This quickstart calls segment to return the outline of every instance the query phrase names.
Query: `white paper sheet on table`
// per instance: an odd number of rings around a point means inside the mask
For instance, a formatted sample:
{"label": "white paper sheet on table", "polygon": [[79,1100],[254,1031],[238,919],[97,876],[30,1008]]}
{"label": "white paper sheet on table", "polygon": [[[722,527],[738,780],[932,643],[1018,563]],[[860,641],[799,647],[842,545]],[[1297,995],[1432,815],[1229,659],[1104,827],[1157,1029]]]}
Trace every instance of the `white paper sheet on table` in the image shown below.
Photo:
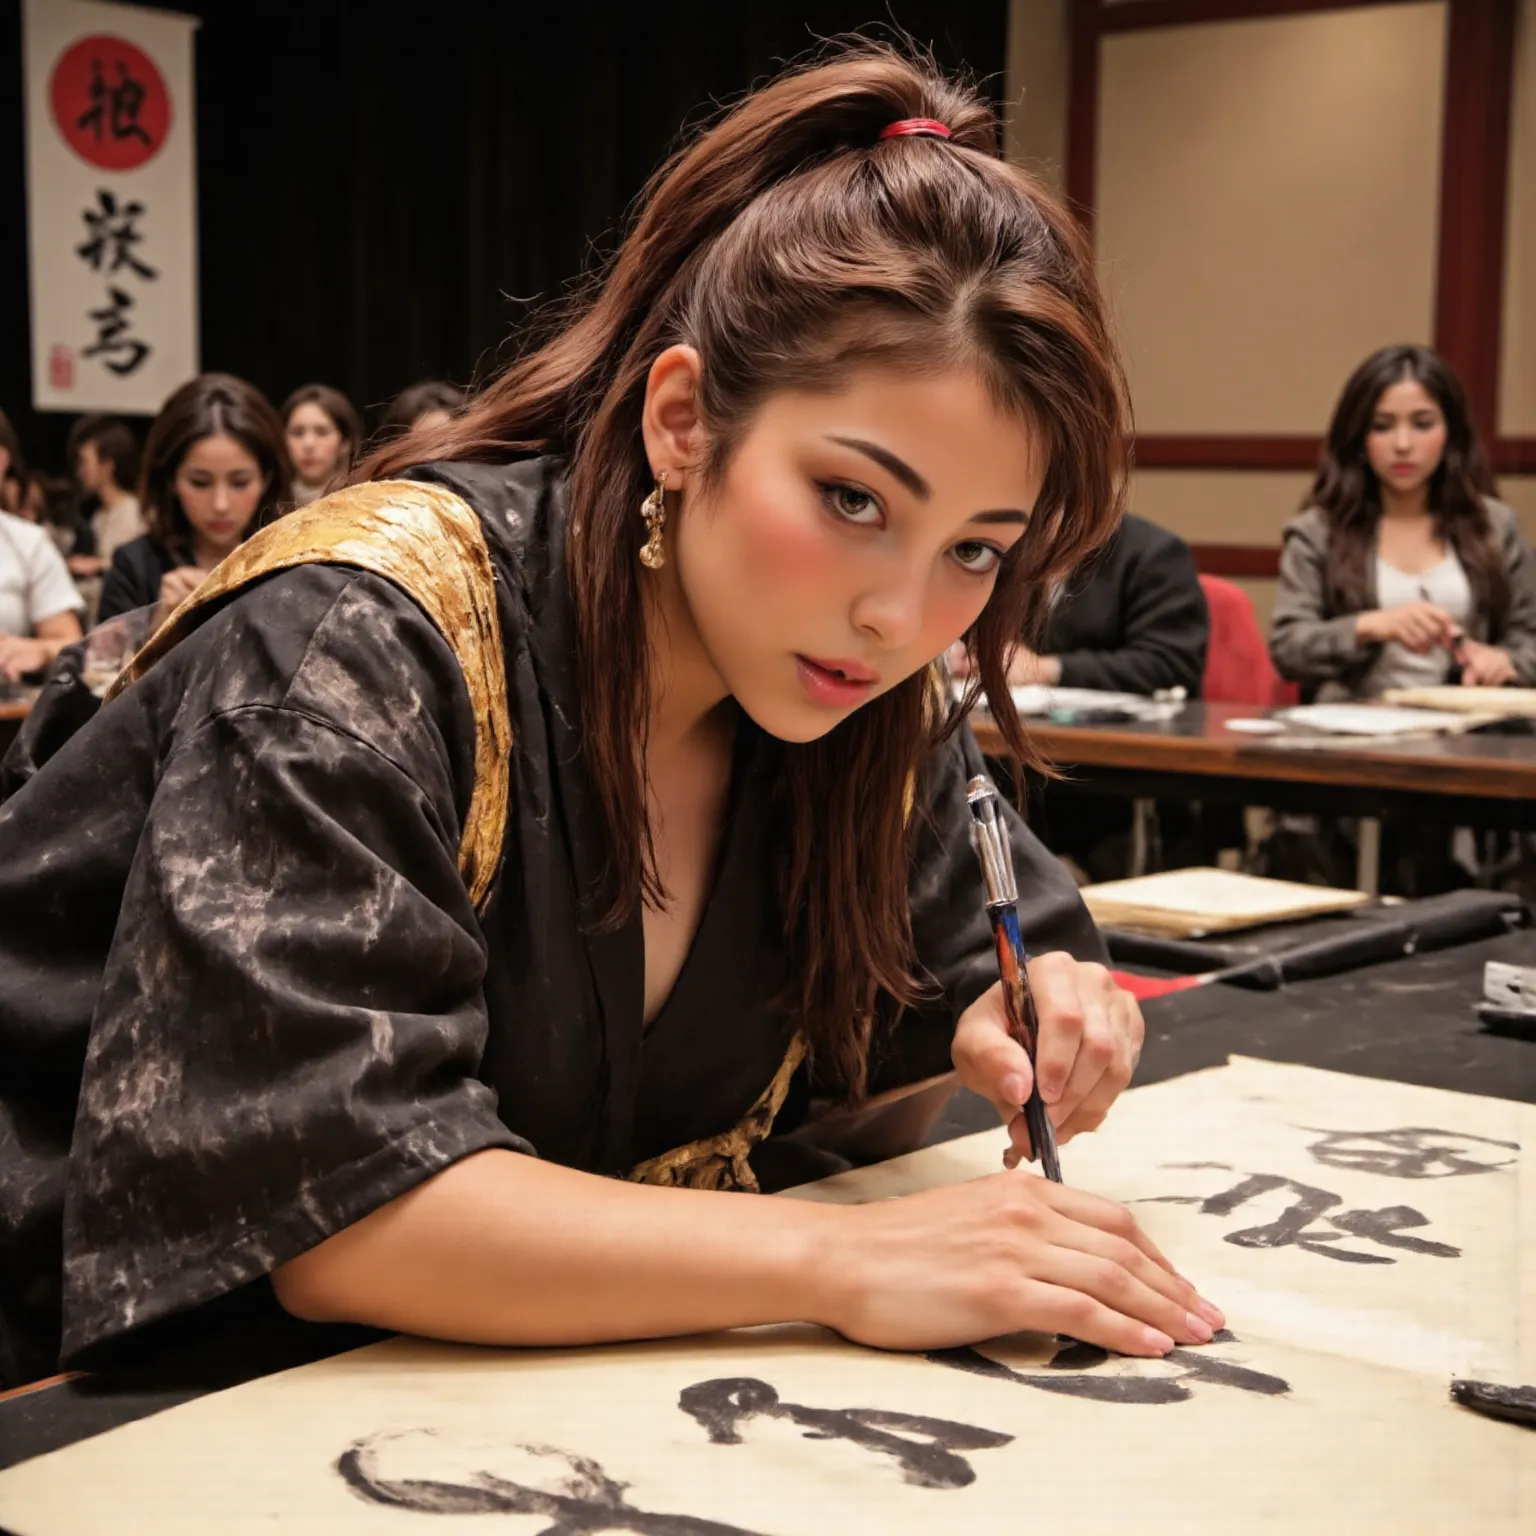
{"label": "white paper sheet on table", "polygon": [[1039,685],[1026,685],[1009,689],[1016,712],[1025,717],[1046,717],[1055,712],[1075,713],[1108,710],[1123,711],[1137,718],[1153,719],[1170,717],[1182,707],[1182,701],[1157,701],[1147,696],[1125,692]]}
{"label": "white paper sheet on table", "polygon": [[[1231,1065],[1127,1094],[1102,1134],[1072,1141],[1062,1155],[1072,1184],[1134,1202],[1150,1233],[1227,1312],[1236,1339],[1192,1354],[1231,1368],[1239,1385],[1212,1381],[1181,1360],[1051,1368],[1058,1345],[1035,1335],[991,1343],[979,1353],[990,1378],[926,1358],[859,1349],[811,1327],[748,1330],[694,1340],[572,1351],[490,1351],[396,1340],[215,1395],[0,1474],[0,1522],[21,1536],[97,1531],[238,1535],[280,1528],[335,1533],[480,1529],[477,1510],[511,1533],[633,1531],[659,1536],[787,1536],[994,1531],[1022,1524],[1060,1534],[1136,1531],[1530,1532],[1536,1512],[1536,1435],[1472,1415],[1446,1398],[1452,1373],[1536,1380],[1536,1222],[1529,1177],[1536,1108],[1237,1058]],[[1003,1145],[1000,1132],[953,1142],[795,1192],[795,1197],[843,1203],[881,1198],[996,1171]],[[1316,1211],[1297,1241],[1253,1248],[1229,1239],[1276,1222],[1301,1197]],[[1243,1200],[1223,1215],[1202,1205],[1256,1176],[1296,1182]],[[1383,1211],[1387,1235],[1458,1249],[1458,1257],[1363,1238]],[[1168,1401],[1124,1401],[1152,1390]]]}
{"label": "white paper sheet on table", "polygon": [[1472,723],[1466,714],[1448,711],[1358,703],[1296,705],[1275,716],[1289,724],[1331,734],[1369,736],[1390,736],[1463,732]]}

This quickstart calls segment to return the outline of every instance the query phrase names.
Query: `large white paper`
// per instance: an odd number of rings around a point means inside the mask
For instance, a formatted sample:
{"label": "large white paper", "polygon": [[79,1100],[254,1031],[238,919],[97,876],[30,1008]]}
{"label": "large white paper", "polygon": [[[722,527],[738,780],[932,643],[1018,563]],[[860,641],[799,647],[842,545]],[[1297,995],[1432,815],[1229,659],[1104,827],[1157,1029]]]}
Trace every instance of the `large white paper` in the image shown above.
{"label": "large white paper", "polygon": [[[1112,1360],[1034,1335],[934,1358],[863,1350],[810,1327],[751,1330],[692,1340],[587,1350],[494,1352],[397,1340],[218,1394],[0,1474],[0,1522],[23,1536],[106,1530],[124,1533],[368,1532],[498,1529],[520,1534],[633,1531],[655,1536],[846,1536],[850,1533],[1216,1531],[1518,1533],[1536,1528],[1536,1435],[1468,1413],[1446,1397],[1452,1373],[1532,1380],[1536,1218],[1527,1178],[1536,1111],[1525,1106],[1240,1059],[1228,1066],[1128,1094],[1106,1130],[1063,1149],[1071,1182],[1136,1202],[1150,1232],[1228,1313],[1234,1339],[1158,1362]],[[881,1198],[996,1171],[1002,1132],[954,1142],[795,1192],[799,1198],[841,1202]],[[1213,1212],[1209,1199],[1255,1177],[1295,1181]],[[1314,1214],[1286,1240],[1285,1214],[1301,1198]],[[1232,1238],[1279,1223],[1257,1247]],[[1435,1245],[1407,1249],[1372,1234]]]}

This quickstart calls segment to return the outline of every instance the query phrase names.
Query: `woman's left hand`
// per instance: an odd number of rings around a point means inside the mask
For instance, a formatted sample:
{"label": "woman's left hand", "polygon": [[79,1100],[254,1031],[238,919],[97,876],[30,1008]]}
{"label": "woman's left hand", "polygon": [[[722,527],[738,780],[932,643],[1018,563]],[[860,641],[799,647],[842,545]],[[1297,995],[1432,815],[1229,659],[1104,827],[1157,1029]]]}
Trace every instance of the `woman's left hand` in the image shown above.
{"label": "woman's left hand", "polygon": [[1516,676],[1515,668],[1509,654],[1501,648],[1464,638],[1458,652],[1462,667],[1462,685],[1470,686],[1501,687],[1513,682]]}
{"label": "woman's left hand", "polygon": [[[1133,1075],[1144,1040],[1144,1025],[1136,999],[1117,985],[1103,965],[1077,961],[1063,951],[1037,956],[1027,969],[1039,1024],[1037,1059],[1041,1094],[1061,1144],[1098,1127]],[[980,997],[959,1019],[951,1054],[962,1084],[992,1102],[1009,1127],[1012,1145],[1004,1160],[1011,1167],[1033,1155],[1021,1107],[1030,1092],[1032,1074],[1027,1054],[1008,1032],[1000,982]]]}

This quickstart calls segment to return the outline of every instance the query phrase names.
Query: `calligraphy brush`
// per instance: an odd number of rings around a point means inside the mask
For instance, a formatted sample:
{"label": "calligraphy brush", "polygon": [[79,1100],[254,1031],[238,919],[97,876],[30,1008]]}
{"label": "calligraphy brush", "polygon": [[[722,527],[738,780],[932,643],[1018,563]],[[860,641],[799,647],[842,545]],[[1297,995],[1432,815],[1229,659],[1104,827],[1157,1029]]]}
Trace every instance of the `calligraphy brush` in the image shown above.
{"label": "calligraphy brush", "polygon": [[1030,1092],[1022,1108],[1033,1151],[1039,1159],[1045,1176],[1056,1183],[1063,1182],[1054,1131],[1040,1094],[1036,1064],[1038,1021],[1027,973],[1028,955],[1023,943],[1017,913],[1018,894],[1007,829],[994,788],[986,776],[977,775],[967,783],[967,802],[972,816],[971,839],[981,865],[987,913],[993,929],[1009,1033],[1022,1046],[1030,1062],[1032,1079]]}

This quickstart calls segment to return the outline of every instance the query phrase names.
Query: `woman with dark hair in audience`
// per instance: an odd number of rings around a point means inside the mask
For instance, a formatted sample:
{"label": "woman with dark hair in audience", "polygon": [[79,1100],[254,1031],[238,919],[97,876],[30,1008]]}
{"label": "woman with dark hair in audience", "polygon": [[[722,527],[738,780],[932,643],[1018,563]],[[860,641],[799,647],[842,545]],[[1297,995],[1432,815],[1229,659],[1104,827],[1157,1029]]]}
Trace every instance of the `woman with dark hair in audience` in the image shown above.
{"label": "woman with dark hair in audience", "polygon": [[361,444],[361,421],[350,400],[338,390],[322,384],[308,384],[294,391],[284,403],[281,413],[289,456],[295,471],[290,493],[293,506],[305,506],[335,486],[352,466]]}
{"label": "woman with dark hair in audience", "polygon": [[1304,511],[1285,528],[1270,648],[1278,670],[1319,700],[1378,696],[1390,689],[1443,683],[1457,676],[1464,685],[1536,684],[1536,563],[1521,537],[1512,509],[1493,498],[1494,484],[1459,381],[1445,362],[1426,346],[1386,347],[1365,360],[1346,384],[1329,426],[1321,465]]}
{"label": "woman with dark hair in audience", "polygon": [[266,399],[253,386],[228,374],[207,373],[192,380],[173,393],[152,425],[146,442],[139,494],[150,532],[117,550],[103,589],[98,620],[158,603],[162,618],[198,587],[211,570],[284,504],[292,477],[281,422]]}
{"label": "woman with dark hair in audience", "polygon": [[[350,1321],[481,1343],[580,1344],[806,1318],[872,1345],[919,1350],[1040,1328],[1143,1356],[1210,1339],[1222,1316],[1177,1275],[1124,1207],[1019,1171],[1032,1064],[1009,1033],[965,795],[980,755],[946,689],[936,659],[964,635],[1012,751],[1028,753],[1007,689],[1006,656],[1057,581],[1113,532],[1124,490],[1126,401],[1089,243],[1048,190],[998,154],[997,116],[972,90],[884,47],[795,72],[750,95],[658,172],[613,263],[553,334],[449,420],[389,442],[343,489],[261,531],[148,643],[116,696],[0,810],[0,1378],[212,1325]],[[784,1136],[817,1102],[925,1082],[954,1066],[1013,1126],[994,1177],[849,1209],[738,1194],[829,1166]],[[1007,810],[1040,1022],[1039,1087],[1064,1140],[1099,1125],[1132,1073],[1143,1028],[1069,879]]]}
{"label": "woman with dark hair in audience", "polygon": [[390,402],[381,425],[380,439],[387,441],[418,427],[430,429],[445,425],[464,405],[466,392],[444,381],[424,381],[404,389]]}

